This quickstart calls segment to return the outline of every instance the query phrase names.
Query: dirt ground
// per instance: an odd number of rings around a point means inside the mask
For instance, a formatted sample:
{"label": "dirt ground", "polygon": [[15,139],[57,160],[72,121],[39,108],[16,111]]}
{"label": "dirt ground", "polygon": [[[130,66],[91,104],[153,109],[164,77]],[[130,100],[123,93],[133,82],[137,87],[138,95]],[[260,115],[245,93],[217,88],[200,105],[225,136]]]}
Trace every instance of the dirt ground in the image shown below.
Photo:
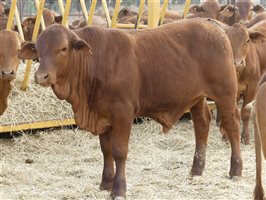
{"label": "dirt ground", "polygon": [[[195,139],[191,121],[178,123],[168,134],[162,134],[160,125],[152,121],[146,121],[141,125],[134,125],[132,130],[128,158],[126,166],[127,184],[127,199],[163,199],[167,200],[180,199],[216,199],[240,200],[251,199],[255,182],[255,160],[253,130],[251,125],[251,145],[246,146],[241,145],[243,161],[243,178],[230,179],[228,175],[229,170],[231,153],[230,146],[221,141],[221,135],[213,120],[211,126],[204,173],[201,177],[190,177],[189,173],[191,169],[195,146]],[[33,134],[28,134],[9,140],[0,140],[1,169],[0,174],[0,199],[25,200],[33,200],[56,199],[64,200],[85,199],[109,199],[109,192],[99,190],[103,161],[98,138],[89,133],[76,129],[60,129],[43,130]],[[0,124],[9,123],[14,124],[27,121],[71,116],[71,109],[65,102],[57,100],[49,89],[43,89],[33,84],[33,80],[31,77],[31,86],[25,93],[18,90],[21,80],[21,76],[15,83],[9,103],[10,105],[6,113],[0,117]],[[266,183],[266,172],[264,167],[264,183]]]}

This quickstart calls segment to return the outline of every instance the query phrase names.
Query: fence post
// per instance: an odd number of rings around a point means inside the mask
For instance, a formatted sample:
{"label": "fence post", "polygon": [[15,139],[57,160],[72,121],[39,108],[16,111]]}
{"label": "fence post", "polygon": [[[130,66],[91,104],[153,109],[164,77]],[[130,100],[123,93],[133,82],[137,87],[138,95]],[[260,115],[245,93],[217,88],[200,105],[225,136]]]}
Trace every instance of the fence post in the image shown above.
{"label": "fence post", "polygon": [[97,0],[92,0],[90,7],[88,19],[88,24],[89,26],[92,25],[94,13],[96,8]]}
{"label": "fence post", "polygon": [[8,18],[8,20],[6,28],[7,30],[11,30],[13,24],[14,16],[16,8],[17,0],[13,0],[10,8],[10,12]]}
{"label": "fence post", "polygon": [[[32,37],[32,41],[35,42],[37,38],[40,26],[41,18],[43,11],[45,0],[40,0],[39,5],[35,5],[37,6],[37,14]],[[28,86],[29,82],[29,77],[31,69],[32,60],[28,60],[26,66],[26,68],[23,82],[22,83],[21,90],[26,90]]]}
{"label": "fence post", "polygon": [[158,24],[159,19],[160,15],[160,0],[148,0],[148,27],[151,28],[156,27]]}
{"label": "fence post", "polygon": [[191,0],[186,0],[185,6],[183,14],[183,18],[186,18],[187,14],[188,13],[191,2]]}

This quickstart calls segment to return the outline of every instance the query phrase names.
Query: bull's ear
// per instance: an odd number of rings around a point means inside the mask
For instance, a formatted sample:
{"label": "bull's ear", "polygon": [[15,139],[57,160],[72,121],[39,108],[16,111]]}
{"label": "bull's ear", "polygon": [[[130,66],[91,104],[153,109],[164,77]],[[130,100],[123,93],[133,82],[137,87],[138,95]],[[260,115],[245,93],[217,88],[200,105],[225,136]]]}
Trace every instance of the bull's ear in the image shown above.
{"label": "bull's ear", "polygon": [[10,8],[5,8],[4,10],[4,14],[7,16],[9,16],[10,10]]}
{"label": "bull's ear", "polygon": [[55,18],[55,22],[59,24],[63,23],[62,22],[62,18],[63,19],[62,15],[58,16],[53,17]]}
{"label": "bull's ear", "polygon": [[73,38],[72,44],[74,49],[80,51],[81,51],[86,55],[91,54],[92,56],[92,49],[90,45],[88,43],[81,39],[75,38],[74,40]]}
{"label": "bull's ear", "polygon": [[232,5],[227,5],[224,9],[220,9],[222,10],[221,13],[223,16],[228,17],[232,17],[234,15],[236,10],[235,9]]}
{"label": "bull's ear", "polygon": [[249,36],[251,40],[255,43],[261,43],[266,41],[266,36],[260,32],[258,31],[249,31]]}
{"label": "bull's ear", "polygon": [[126,16],[130,15],[129,14],[129,9],[127,8],[126,7],[123,11],[123,15]]}
{"label": "bull's ear", "polygon": [[37,51],[35,47],[35,43],[31,42],[24,42],[22,45],[22,47],[18,54],[18,56],[20,59],[24,59],[28,60],[33,59],[37,59],[38,57]]}
{"label": "bull's ear", "polygon": [[29,23],[34,24],[35,24],[36,18],[30,17],[27,19]]}

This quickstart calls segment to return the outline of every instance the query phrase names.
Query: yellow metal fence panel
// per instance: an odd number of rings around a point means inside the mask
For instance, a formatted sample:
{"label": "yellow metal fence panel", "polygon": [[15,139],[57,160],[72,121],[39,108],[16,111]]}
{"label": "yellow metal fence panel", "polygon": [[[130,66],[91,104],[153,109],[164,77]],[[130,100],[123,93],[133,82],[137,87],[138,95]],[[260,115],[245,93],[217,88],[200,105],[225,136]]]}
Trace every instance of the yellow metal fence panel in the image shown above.
{"label": "yellow metal fence panel", "polygon": [[68,27],[68,18],[70,10],[71,4],[71,0],[68,0],[66,1],[65,10],[63,14],[62,12],[63,16],[62,25]]}
{"label": "yellow metal fence panel", "polygon": [[151,28],[156,27],[158,24],[159,19],[160,15],[160,0],[148,0],[148,27]]}
{"label": "yellow metal fence panel", "polygon": [[15,12],[16,8],[17,0],[13,0],[10,8],[10,11],[7,24],[6,28],[7,30],[11,30],[13,24]]}
{"label": "yellow metal fence panel", "polygon": [[111,23],[111,27],[114,28],[116,27],[116,25],[119,9],[120,11],[120,2],[121,4],[120,0],[119,0],[117,1],[116,2],[115,7]]}
{"label": "yellow metal fence panel", "polygon": [[161,11],[160,16],[160,20],[159,25],[162,25],[163,23],[164,18],[165,16],[166,10],[168,6],[168,2],[170,2],[168,0],[164,0]]}
{"label": "yellow metal fence panel", "polygon": [[88,21],[88,12],[86,7],[85,0],[80,0],[81,7],[84,14],[84,16],[87,23]]}
{"label": "yellow metal fence panel", "polygon": [[[35,42],[37,38],[39,30],[41,19],[42,14],[43,12],[45,0],[40,0],[38,7],[37,5],[37,9],[38,13],[37,14],[35,23],[34,28],[32,39],[32,41],[34,41]],[[28,86],[29,82],[29,77],[31,69],[32,60],[28,60],[30,61],[27,61],[25,73],[21,88],[22,90],[26,90]]]}
{"label": "yellow metal fence panel", "polygon": [[17,7],[16,6],[15,13],[15,18],[17,23],[18,31],[22,39],[24,40],[24,36],[22,28],[20,19]]}
{"label": "yellow metal fence panel", "polygon": [[111,20],[108,8],[106,0],[102,0],[102,6],[106,16],[107,22],[109,29],[111,26]]}
{"label": "yellow metal fence panel", "polygon": [[91,25],[93,21],[93,17],[95,12],[97,1],[98,0],[92,0],[89,12],[88,23],[89,27]]}
{"label": "yellow metal fence panel", "polygon": [[191,2],[191,0],[186,0],[185,6],[183,14],[183,18],[186,18],[188,12]]}

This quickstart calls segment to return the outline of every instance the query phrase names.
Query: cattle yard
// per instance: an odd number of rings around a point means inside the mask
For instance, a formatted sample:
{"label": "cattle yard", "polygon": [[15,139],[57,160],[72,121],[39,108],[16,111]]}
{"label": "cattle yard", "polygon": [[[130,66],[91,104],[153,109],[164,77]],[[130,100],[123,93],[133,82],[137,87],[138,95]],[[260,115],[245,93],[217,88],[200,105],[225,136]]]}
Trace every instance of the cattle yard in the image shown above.
{"label": "cattle yard", "polygon": [[[130,142],[127,164],[127,174],[128,186],[127,199],[239,199],[251,199],[255,177],[255,162],[253,125],[250,126],[251,138],[251,145],[241,145],[242,156],[244,161],[243,177],[230,179],[228,175],[228,167],[230,155],[230,145],[222,141],[219,129],[215,124],[214,117],[212,120],[208,145],[205,171],[201,177],[191,177],[189,173],[195,145],[195,139],[192,121],[184,121],[177,123],[169,133],[164,134],[160,125],[152,121],[146,121],[142,124],[133,126]],[[12,140],[0,140],[1,172],[0,193],[1,199],[109,199],[109,192],[99,190],[99,186],[102,169],[102,158],[98,138],[85,131],[74,128],[52,128],[47,130],[31,131],[23,131],[23,135]],[[42,121],[61,118],[62,119],[71,118],[72,112],[69,104],[64,101],[58,101],[50,88],[43,88],[35,85],[33,76],[38,64],[34,64],[30,77],[30,85],[27,91],[20,91],[20,85],[22,80],[25,64],[21,64],[17,79],[14,83],[13,89],[10,97],[8,110],[1,119],[1,124],[10,124],[10,120],[15,125],[27,121]],[[263,167],[264,182],[266,182],[266,171]]]}
{"label": "cattle yard", "polygon": [[[110,192],[100,190],[103,159],[98,137],[93,135],[74,126],[72,106],[64,100],[60,102],[51,88],[45,88],[35,84],[34,75],[39,66],[39,62],[31,61],[25,63],[21,62],[19,66],[16,79],[12,84],[12,90],[9,96],[8,107],[4,114],[0,117],[0,134],[10,132],[12,139],[0,139],[0,154],[1,158],[0,165],[0,199],[7,199],[98,199],[111,199]],[[190,173],[195,149],[195,135],[192,120],[185,119],[176,123],[168,133],[163,133],[162,126],[152,120],[145,119],[142,124],[133,125],[129,145],[129,151],[126,166],[127,188],[127,199],[219,199],[253,199],[252,193],[254,189],[256,165],[254,137],[253,120],[249,120],[250,145],[241,145],[241,153],[243,161],[243,168],[242,177],[228,177],[231,152],[230,144],[222,141],[222,136],[219,129],[215,123],[216,112],[213,105],[209,105],[212,111],[212,120],[209,135],[205,169],[202,176],[191,177]],[[115,23],[112,18],[107,19],[107,27],[120,28],[144,28],[157,26],[158,18],[165,18],[153,13],[156,20],[147,25],[143,25],[138,22],[134,25]],[[63,19],[62,24],[66,25],[70,4],[66,3],[62,10]],[[266,170],[265,161],[262,161],[262,182],[266,184]],[[82,10],[87,16],[88,25],[93,18],[83,6]],[[33,42],[37,39],[38,30],[36,25],[33,35]],[[42,19],[40,13],[36,17],[36,24],[41,24]],[[39,9],[44,9],[44,1],[40,0],[35,2],[40,5]],[[18,14],[14,6],[12,14],[18,21]],[[187,11],[191,1],[187,0],[183,7]],[[106,8],[107,2],[102,0],[105,14],[109,12]],[[119,5],[113,2],[115,16]],[[157,12],[158,7],[151,7],[152,12]],[[238,108],[241,108],[243,102],[241,101]],[[140,5],[144,2],[140,0]],[[162,3],[162,7],[167,5]]]}

